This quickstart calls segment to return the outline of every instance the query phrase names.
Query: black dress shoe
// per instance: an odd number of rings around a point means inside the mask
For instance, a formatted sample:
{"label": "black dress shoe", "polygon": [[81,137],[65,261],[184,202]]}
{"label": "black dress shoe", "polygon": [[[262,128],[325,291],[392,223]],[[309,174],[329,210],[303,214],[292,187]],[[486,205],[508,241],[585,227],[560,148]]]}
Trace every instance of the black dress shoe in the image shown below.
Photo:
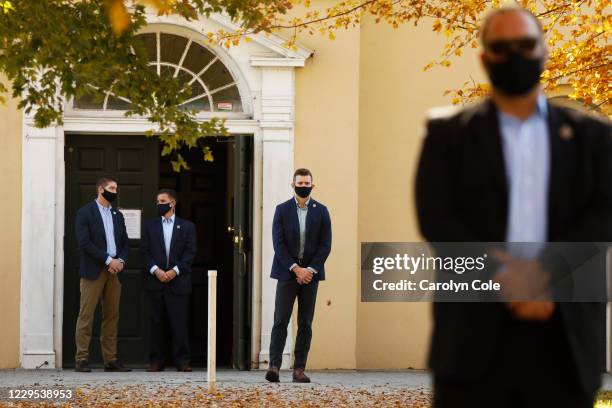
{"label": "black dress shoe", "polygon": [[184,364],[177,367],[177,371],[182,372],[192,372],[192,367],[188,364]]}
{"label": "black dress shoe", "polygon": [[266,374],[265,379],[270,382],[279,382],[279,368],[274,366],[270,366]]}
{"label": "black dress shoe", "polygon": [[310,379],[309,377],[305,375],[304,370],[303,368],[295,368],[293,372],[293,382],[304,383],[310,383]]}
{"label": "black dress shoe", "polygon": [[87,360],[80,360],[76,362],[75,367],[75,371],[78,372],[91,372],[91,368],[89,367],[88,362]]}
{"label": "black dress shoe", "polygon": [[152,362],[146,370],[146,372],[159,372],[164,371],[164,366],[159,362]]}
{"label": "black dress shoe", "polygon": [[105,363],[104,371],[107,372],[130,372],[131,370],[132,369],[125,366],[117,360],[114,361],[106,364]]}

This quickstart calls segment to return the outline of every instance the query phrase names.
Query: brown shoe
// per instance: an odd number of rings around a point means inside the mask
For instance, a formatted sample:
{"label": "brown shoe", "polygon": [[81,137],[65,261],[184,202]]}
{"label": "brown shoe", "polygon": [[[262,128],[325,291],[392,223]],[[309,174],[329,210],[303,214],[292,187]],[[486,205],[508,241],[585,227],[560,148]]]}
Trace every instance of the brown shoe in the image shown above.
{"label": "brown shoe", "polygon": [[146,370],[146,372],[159,372],[164,371],[164,366],[159,362],[152,362]]}
{"label": "brown shoe", "polygon": [[265,379],[270,382],[279,382],[279,368],[274,366],[270,366],[265,376]]}
{"label": "brown shoe", "polygon": [[182,372],[192,372],[192,367],[188,364],[184,364],[177,367],[177,371]]}
{"label": "brown shoe", "polygon": [[117,360],[114,361],[106,364],[105,363],[104,371],[107,372],[130,372],[131,370],[132,369],[125,366]]}
{"label": "brown shoe", "polygon": [[310,378],[309,377],[305,375],[304,370],[303,368],[295,368],[293,371],[293,382],[305,383],[309,383],[310,382]]}
{"label": "brown shoe", "polygon": [[89,367],[88,362],[87,360],[80,360],[76,362],[75,367],[75,371],[78,372],[91,372],[91,368]]}

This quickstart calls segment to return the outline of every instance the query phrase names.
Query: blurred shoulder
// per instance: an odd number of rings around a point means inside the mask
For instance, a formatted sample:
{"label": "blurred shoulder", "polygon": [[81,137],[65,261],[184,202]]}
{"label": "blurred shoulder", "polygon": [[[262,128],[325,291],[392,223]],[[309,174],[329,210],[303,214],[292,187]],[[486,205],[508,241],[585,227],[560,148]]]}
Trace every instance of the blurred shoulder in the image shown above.
{"label": "blurred shoulder", "polygon": [[465,126],[476,116],[482,114],[486,114],[487,110],[491,108],[491,102],[488,98],[481,101],[465,105],[451,105],[435,107],[430,109],[426,112],[426,119],[428,134],[439,129],[457,129]]}
{"label": "blurred shoulder", "polygon": [[612,122],[609,117],[594,111],[587,111],[574,108],[559,104],[553,100],[549,100],[550,109],[558,111],[564,119],[571,123],[575,127],[601,134],[607,137],[612,137]]}

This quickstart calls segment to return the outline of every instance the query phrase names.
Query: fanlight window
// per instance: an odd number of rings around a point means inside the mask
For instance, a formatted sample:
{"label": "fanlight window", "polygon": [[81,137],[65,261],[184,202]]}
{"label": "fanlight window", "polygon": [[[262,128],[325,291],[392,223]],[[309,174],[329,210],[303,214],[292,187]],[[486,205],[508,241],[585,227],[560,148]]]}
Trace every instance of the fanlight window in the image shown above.
{"label": "fanlight window", "polygon": [[[189,39],[178,35],[157,32],[140,35],[148,52],[150,66],[157,70],[157,75],[171,75],[177,78],[183,86],[191,88],[191,97],[181,105],[188,109],[193,109],[206,112],[243,112],[241,98],[235,81],[227,68],[218,57],[204,47]],[[130,101],[109,91],[102,102],[94,100],[92,96],[84,96],[75,101],[74,107],[79,109],[125,110],[129,107]]]}

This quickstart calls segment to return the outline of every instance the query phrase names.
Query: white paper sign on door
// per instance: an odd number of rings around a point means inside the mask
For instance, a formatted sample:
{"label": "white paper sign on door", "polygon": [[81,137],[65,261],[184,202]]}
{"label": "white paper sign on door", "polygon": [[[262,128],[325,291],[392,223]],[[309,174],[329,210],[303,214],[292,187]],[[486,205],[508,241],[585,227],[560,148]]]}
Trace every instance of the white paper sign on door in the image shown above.
{"label": "white paper sign on door", "polygon": [[141,239],[141,221],[142,211],[139,209],[122,209],[120,210],[124,217],[127,233],[129,239]]}

